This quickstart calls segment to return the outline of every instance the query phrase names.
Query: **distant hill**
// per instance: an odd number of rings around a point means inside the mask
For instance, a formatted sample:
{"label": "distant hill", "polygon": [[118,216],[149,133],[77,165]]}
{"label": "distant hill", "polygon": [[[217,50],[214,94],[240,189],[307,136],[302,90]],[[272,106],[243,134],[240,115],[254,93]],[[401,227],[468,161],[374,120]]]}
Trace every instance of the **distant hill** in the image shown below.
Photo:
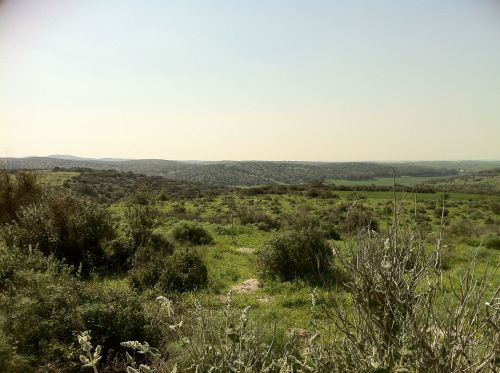
{"label": "distant hill", "polygon": [[[209,186],[197,183],[167,179],[161,176],[149,176],[130,172],[121,172],[114,170],[82,170],[82,172],[65,180],[63,186],[76,192],[82,194],[95,198],[102,202],[114,202],[140,192],[157,195],[161,194],[163,198],[172,200],[186,198],[184,199],[195,198],[205,196],[213,196],[219,193],[224,188],[213,186]],[[52,174],[55,172],[47,172]]]}
{"label": "distant hill", "polygon": [[88,168],[100,170],[113,169],[120,171],[130,171],[143,174],[164,176],[168,179],[201,183],[208,185],[237,186],[263,185],[276,183],[283,184],[292,184],[309,183],[317,180],[326,179],[368,180],[375,178],[392,176],[392,171],[394,167],[397,176],[448,176],[500,167],[500,161],[403,162],[384,163],[380,162],[290,162],[268,161],[222,161],[216,162],[178,161],[154,159],[128,160],[106,159],[92,159],[69,156],[52,156],[48,157],[8,158],[0,159],[0,166],[9,169],[52,169],[56,167],[63,168]]}
{"label": "distant hill", "polygon": [[126,161],[131,159],[117,158],[89,158],[81,157],[70,155],[62,155],[56,154],[54,155],[49,155],[48,158],[60,159],[62,160],[83,161],[101,161],[105,162],[114,161]]}

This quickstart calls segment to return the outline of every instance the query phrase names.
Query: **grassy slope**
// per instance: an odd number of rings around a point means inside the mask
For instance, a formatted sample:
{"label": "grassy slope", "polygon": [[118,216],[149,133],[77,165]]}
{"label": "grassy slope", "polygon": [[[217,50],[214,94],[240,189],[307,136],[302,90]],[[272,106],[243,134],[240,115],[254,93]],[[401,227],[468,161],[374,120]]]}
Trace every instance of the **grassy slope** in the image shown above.
{"label": "grassy slope", "polygon": [[[176,300],[189,306],[196,298],[208,307],[220,308],[225,295],[233,286],[251,278],[259,278],[256,253],[246,251],[241,253],[240,247],[260,249],[275,233],[260,231],[254,226],[237,226],[238,233],[235,237],[221,233],[221,225],[215,224],[203,223],[215,238],[215,244],[202,247],[209,270],[210,286],[207,290],[194,294],[185,294]],[[235,303],[242,307],[251,304],[253,314],[262,323],[272,328],[275,322],[279,322],[279,329],[276,333],[284,333],[291,328],[309,328],[311,320],[311,286],[299,281],[283,283],[271,280],[263,280],[264,286],[251,293],[234,295]],[[457,281],[460,274],[482,238],[498,234],[498,227],[488,227],[486,220],[498,218],[489,209],[489,204],[493,202],[500,203],[500,197],[486,195],[450,193],[446,203],[449,213],[446,225],[453,225],[465,220],[469,224],[485,232],[471,237],[448,237],[447,242],[450,246],[449,252],[451,269],[446,272],[451,281]],[[382,230],[386,228],[384,208],[385,204],[393,199],[393,192],[361,192],[337,191],[337,199],[326,199],[310,198],[299,195],[265,196],[251,197],[255,205],[272,215],[270,208],[276,201],[285,212],[294,210],[303,205],[308,205],[314,213],[319,213],[352,201],[353,197],[364,198],[357,202],[373,209]],[[222,196],[211,200],[189,200],[183,204],[187,211],[200,214],[203,220],[228,210],[224,205]],[[442,195],[439,193],[417,194],[417,206],[425,209],[425,214],[432,229],[436,230],[440,223],[435,210],[440,207]],[[482,246],[478,251],[479,269],[485,268],[486,263],[500,263],[500,252]],[[129,287],[127,277],[117,278],[96,279],[96,286],[107,287]],[[409,221],[414,205],[414,195],[398,193],[397,198],[402,201],[408,213],[403,220]],[[167,217],[159,229],[167,235],[177,219]],[[172,211],[179,201],[158,202],[160,209],[167,213]],[[119,217],[123,215],[123,204],[117,203],[111,206],[111,210]],[[53,177],[48,181],[58,184],[71,175],[64,173],[57,177]],[[342,242],[331,242],[339,247],[345,246]],[[495,277],[496,284],[500,284],[500,274]],[[337,296],[346,296],[341,290],[337,290]],[[153,291],[151,295],[152,299],[158,295]]]}

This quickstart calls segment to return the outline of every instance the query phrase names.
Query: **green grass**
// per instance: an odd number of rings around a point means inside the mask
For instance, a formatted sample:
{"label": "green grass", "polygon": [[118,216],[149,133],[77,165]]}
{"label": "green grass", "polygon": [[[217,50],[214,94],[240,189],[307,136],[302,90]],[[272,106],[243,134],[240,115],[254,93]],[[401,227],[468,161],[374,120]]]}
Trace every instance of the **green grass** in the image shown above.
{"label": "green grass", "polygon": [[49,170],[36,171],[39,176],[39,179],[42,184],[53,186],[62,186],[64,182],[72,177],[80,174],[79,172],[65,171],[57,171],[57,172]]}
{"label": "green grass", "polygon": [[[376,185],[389,186],[393,185],[393,177],[388,177],[386,178],[379,178],[360,180],[333,179],[326,180],[329,184],[342,185],[348,186],[367,185]],[[437,179],[440,177],[420,177],[405,176],[401,177],[396,177],[396,183],[402,185],[409,186],[413,186],[425,181],[434,180],[432,179]]]}
{"label": "green grass", "polygon": [[[216,224],[207,222],[212,218],[230,213],[230,209],[223,202],[224,198],[220,196],[213,199],[192,199],[184,202],[174,201],[156,202],[163,215],[160,230],[168,235],[173,226],[181,218],[171,214],[182,204],[187,214],[193,214],[214,237],[215,244],[200,247],[208,267],[209,277],[209,287],[205,291],[180,295],[178,301],[188,306],[197,300],[207,307],[218,309],[223,305],[225,295],[235,286],[251,278],[258,278],[264,285],[251,293],[234,295],[234,306],[243,308],[249,304],[255,320],[272,330],[275,323],[279,324],[279,333],[286,333],[293,328],[309,328],[311,324],[311,286],[301,281],[295,281],[282,283],[261,277],[257,263],[257,253],[250,251],[241,252],[241,248],[260,249],[274,236],[275,231],[260,231],[256,225],[240,225],[235,217],[234,235],[230,233],[233,226],[230,222]],[[500,196],[481,194],[469,194],[450,192],[446,199],[447,216],[445,229],[446,257],[448,268],[444,274],[450,284],[458,281],[472,255],[484,236],[485,242],[498,236],[500,232],[497,215],[491,210],[491,205],[500,201]],[[338,197],[333,199],[310,198],[300,194],[242,197],[234,192],[227,192],[242,201],[251,202],[256,209],[277,218],[277,213],[270,209],[278,205],[282,212],[291,213],[307,205],[310,214],[324,218],[335,214],[344,214],[341,206],[350,206],[355,202],[372,210],[381,230],[385,231],[393,216],[387,213],[384,206],[394,198],[393,192],[365,191],[358,192],[346,191],[335,191]],[[420,193],[416,196],[419,215],[427,220],[428,229],[425,234],[430,249],[437,236],[430,233],[439,229],[440,223],[439,213],[442,200],[442,193]],[[415,194],[401,192],[396,195],[403,208],[401,219],[403,224],[414,224]],[[500,251],[483,246],[478,250],[478,274],[488,266],[500,262]],[[114,278],[104,281],[103,287],[128,286],[124,280]],[[111,205],[111,209],[118,219],[123,216],[124,206],[122,202]],[[343,241],[334,243],[341,250],[345,250],[347,242],[356,238],[343,233]],[[327,319],[316,320],[326,332],[328,324]],[[333,292],[335,297],[347,297],[343,291],[338,289]],[[409,183],[415,183],[423,178],[404,178]],[[327,290],[319,288],[320,296],[330,296]],[[500,273],[494,276],[494,284],[500,284]]]}

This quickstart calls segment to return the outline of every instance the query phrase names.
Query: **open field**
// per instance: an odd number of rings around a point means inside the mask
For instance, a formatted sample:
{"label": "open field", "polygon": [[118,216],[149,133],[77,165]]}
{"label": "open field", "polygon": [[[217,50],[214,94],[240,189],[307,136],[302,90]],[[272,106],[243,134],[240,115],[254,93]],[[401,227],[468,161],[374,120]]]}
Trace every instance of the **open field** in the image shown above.
{"label": "open field", "polygon": [[[347,276],[340,268],[354,257],[367,233],[375,243],[392,237],[395,217],[393,207],[396,200],[398,224],[404,243],[410,231],[422,249],[422,255],[432,256],[439,241],[439,266],[434,269],[440,273],[442,297],[453,306],[457,287],[462,286],[472,260],[477,274],[490,273],[478,300],[484,304],[500,286],[500,273],[492,270],[500,261],[500,196],[495,194],[448,192],[411,193],[382,190],[362,190],[363,183],[352,184],[355,190],[337,190],[333,184],[236,188],[216,188],[129,173],[57,170],[8,175],[3,184],[26,185],[29,195],[13,194],[23,205],[11,219],[3,222],[3,245],[21,255],[19,262],[2,247],[0,258],[7,268],[17,268],[0,272],[0,301],[4,310],[0,315],[9,324],[0,324],[6,342],[18,334],[25,340],[22,354],[6,351],[10,359],[59,360],[73,365],[74,346],[68,337],[73,332],[90,330],[114,363],[109,363],[118,370],[124,356],[115,352],[119,342],[141,337],[158,347],[164,363],[172,370],[175,364],[190,372],[186,362],[195,359],[184,350],[183,340],[200,347],[198,327],[208,328],[215,338],[229,328],[218,322],[234,324],[236,319],[249,318],[249,333],[280,353],[285,353],[296,336],[299,350],[312,334],[321,335],[321,350],[342,336],[343,331],[332,323],[331,307],[352,307],[353,297]],[[294,237],[285,244],[293,246],[306,236],[313,245],[324,245],[332,256],[318,277],[304,276],[291,270],[285,262],[285,272],[274,275],[265,266],[265,254],[287,237]],[[33,328],[40,318],[60,324],[56,330],[40,325],[40,331],[52,337],[49,348],[30,350],[28,342],[38,344],[41,336],[20,327],[25,324]],[[53,268],[40,257],[34,257],[33,248],[73,266],[66,270]],[[35,295],[47,298],[47,309],[23,305]],[[165,296],[173,310],[162,316],[157,300]],[[172,334],[173,323],[187,323],[182,335]],[[54,358],[53,343],[61,344],[64,358]],[[487,175],[478,180],[488,185],[496,183],[497,175]],[[411,177],[406,185],[414,185],[434,179]],[[298,246],[301,254],[290,262],[307,258],[307,246]],[[20,325],[17,320],[18,306],[28,312]],[[436,274],[431,271],[426,281],[437,281]],[[28,370],[31,362],[15,363]],[[68,315],[68,320],[61,324],[59,315]],[[378,180],[388,186],[390,178]],[[28,254],[19,249],[28,244]],[[93,241],[94,235],[101,235],[100,241]]]}
{"label": "open field", "polygon": [[[393,185],[394,179],[391,177],[384,178],[378,178],[363,180],[330,179],[326,181],[331,184],[340,185],[380,185],[389,186]],[[418,177],[404,176],[402,177],[396,177],[394,181],[398,184],[408,186],[413,186],[421,183],[427,181],[435,179],[440,177]]]}

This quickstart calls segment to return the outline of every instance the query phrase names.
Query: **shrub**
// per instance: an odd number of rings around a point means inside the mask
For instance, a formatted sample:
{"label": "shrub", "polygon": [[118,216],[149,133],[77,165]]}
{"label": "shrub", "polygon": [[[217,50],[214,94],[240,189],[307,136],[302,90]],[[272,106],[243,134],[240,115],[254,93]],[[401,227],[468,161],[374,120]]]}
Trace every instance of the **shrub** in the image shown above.
{"label": "shrub", "polygon": [[[69,268],[52,257],[46,257],[38,251],[24,252],[15,249],[7,250],[0,247],[0,340],[0,344],[7,342],[12,348],[7,349],[0,346],[0,354],[6,354],[10,356],[13,372],[16,366],[22,371],[35,371],[35,367],[27,364],[35,364],[39,367],[49,363],[53,366],[65,362],[71,361],[72,349],[72,332],[81,328],[82,324],[77,309],[79,302],[79,282],[71,276]],[[10,367],[4,371],[11,371]]]}
{"label": "shrub", "polygon": [[83,323],[83,330],[91,330],[94,342],[103,347],[104,355],[111,359],[121,348],[119,343],[129,340],[148,340],[156,343],[158,334],[149,326],[142,301],[137,294],[129,290],[113,289],[108,289],[104,290],[94,287],[88,286],[85,291],[83,298],[84,303],[79,309]]}
{"label": "shrub", "polygon": [[131,237],[126,235],[122,235],[112,240],[109,241],[108,240],[104,246],[105,256],[106,254],[108,268],[115,272],[126,270],[130,269],[132,262],[133,256],[136,251],[135,243]]}
{"label": "shrub", "polygon": [[197,252],[189,249],[179,249],[171,256],[166,259],[165,264],[165,269],[162,273],[157,284],[157,287],[164,292],[176,291],[177,292],[183,292],[195,290],[206,287],[208,280],[208,271],[205,264]]}
{"label": "shrub", "polygon": [[492,238],[486,242],[486,247],[490,249],[500,250],[500,237],[494,237],[496,238]]}
{"label": "shrub", "polygon": [[325,225],[321,225],[320,230],[324,237],[328,239],[335,240],[340,240],[341,238],[340,234],[338,233],[337,229],[334,225],[330,224],[323,224]]}
{"label": "shrub", "polygon": [[125,229],[126,234],[132,239],[136,248],[145,244],[149,239],[152,233],[159,225],[159,212],[153,204],[149,196],[143,194],[139,194],[127,204],[125,211],[125,220],[126,224]]}
{"label": "shrub", "polygon": [[0,223],[6,223],[17,219],[16,215],[21,206],[26,206],[39,200],[42,194],[42,189],[38,181],[37,174],[29,171],[19,171],[12,173],[2,171],[0,174]]}
{"label": "shrub", "polygon": [[403,230],[395,223],[387,237],[381,237],[368,230],[359,235],[348,257],[337,251],[342,269],[349,275],[345,285],[352,301],[346,302],[333,295],[328,309],[330,318],[343,337],[337,343],[332,345],[336,371],[389,372],[436,372],[495,371],[500,329],[496,326],[500,320],[500,313],[497,308],[499,289],[491,295],[494,272],[476,275],[475,258],[457,283],[442,281],[443,273],[440,267],[441,248],[439,242],[431,253],[417,231]]}
{"label": "shrub", "polygon": [[378,231],[378,225],[377,221],[373,218],[373,213],[368,210],[365,210],[360,208],[348,211],[346,217],[342,223],[342,227],[345,232],[352,234],[364,229],[369,229],[373,231]]}
{"label": "shrub", "polygon": [[135,253],[132,260],[132,268],[130,272],[130,278],[134,287],[140,290],[154,287],[157,283],[163,271],[165,270],[167,257],[173,253],[174,249],[174,245],[167,239],[163,236],[157,233],[153,233],[150,238],[147,244],[139,248]]}
{"label": "shrub", "polygon": [[172,236],[178,241],[182,243],[199,244],[209,244],[213,243],[213,239],[209,232],[205,228],[199,224],[187,221],[182,221],[174,226],[172,232]]}
{"label": "shrub", "polygon": [[91,269],[95,268],[105,262],[104,241],[114,238],[115,232],[115,227],[110,213],[105,207],[86,198],[78,197],[69,193],[46,194],[40,203],[21,208],[17,215],[19,220],[4,227],[3,234],[5,241],[9,247],[18,247],[22,248],[35,247],[46,255],[53,255],[71,265],[77,267],[81,264],[84,273],[88,273]]}
{"label": "shrub", "polygon": [[293,211],[289,213],[285,213],[282,215],[283,225],[294,230],[313,229],[319,228],[320,224],[318,217],[313,215],[310,206],[306,205],[301,205]]}
{"label": "shrub", "polygon": [[304,278],[316,278],[331,268],[332,249],[319,231],[312,229],[308,230],[304,229],[299,231],[292,231],[287,233],[276,235],[259,253],[259,260],[261,268],[264,274],[286,281],[299,277]]}
{"label": "shrub", "polygon": [[171,255],[166,255],[153,250],[149,247],[145,247],[138,250],[134,259],[134,265],[130,272],[130,276],[133,286],[140,290],[156,287],[163,292],[182,292],[194,290],[205,287],[208,281],[208,273],[207,268],[197,251],[186,249],[178,249]]}

